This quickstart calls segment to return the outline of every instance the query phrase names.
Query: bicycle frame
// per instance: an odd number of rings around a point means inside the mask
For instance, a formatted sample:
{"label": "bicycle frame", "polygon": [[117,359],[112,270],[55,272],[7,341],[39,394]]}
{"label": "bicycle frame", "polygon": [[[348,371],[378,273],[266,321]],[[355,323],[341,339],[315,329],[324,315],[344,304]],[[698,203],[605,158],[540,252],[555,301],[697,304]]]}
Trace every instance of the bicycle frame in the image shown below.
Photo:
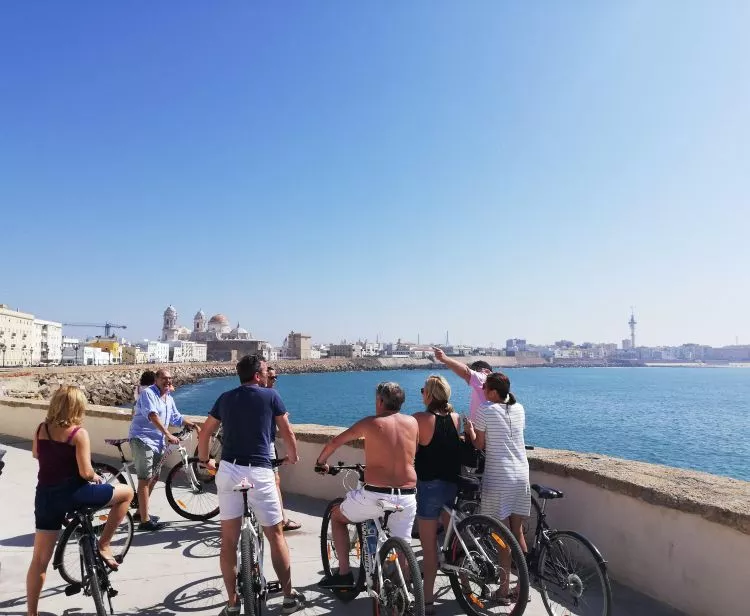
{"label": "bicycle frame", "polygon": [[[454,565],[445,564],[445,555],[450,548],[454,533],[466,557],[472,565],[476,564],[474,559],[463,538],[457,531],[457,524],[468,516],[458,511],[456,507],[452,509],[443,505],[443,510],[449,514],[450,518],[448,527],[445,531],[443,543],[438,555],[439,561],[439,569],[443,571],[453,571],[465,573],[465,568]],[[490,558],[480,543],[472,536],[474,546],[484,559],[490,562]],[[457,495],[455,505],[459,504]]]}

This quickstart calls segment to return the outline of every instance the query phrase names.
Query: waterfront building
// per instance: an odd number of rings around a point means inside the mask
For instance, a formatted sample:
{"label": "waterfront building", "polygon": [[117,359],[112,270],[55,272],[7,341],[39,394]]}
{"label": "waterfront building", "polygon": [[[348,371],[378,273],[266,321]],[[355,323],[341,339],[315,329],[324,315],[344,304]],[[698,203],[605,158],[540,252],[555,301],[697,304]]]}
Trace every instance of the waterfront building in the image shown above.
{"label": "waterfront building", "polygon": [[145,341],[136,345],[139,348],[146,353],[148,363],[166,363],[169,359],[169,345],[165,342],[150,340],[145,340]]}
{"label": "waterfront building", "polygon": [[34,317],[32,314],[12,310],[7,304],[0,304],[0,366],[24,366],[31,365],[33,361]]}
{"label": "waterfront building", "polygon": [[343,342],[339,344],[333,344],[329,346],[328,355],[330,357],[359,358],[361,358],[363,349],[362,345],[357,343],[353,344]]}
{"label": "waterfront building", "polygon": [[56,365],[62,362],[62,324],[57,322],[48,321],[35,318],[33,322],[33,330],[32,363],[35,365]]}
{"label": "waterfront building", "polygon": [[98,347],[90,346],[75,339],[70,339],[76,342],[63,346],[62,355],[62,363],[66,365],[109,365],[114,363],[112,356],[108,351]]}
{"label": "waterfront building", "polygon": [[519,339],[513,338],[506,340],[505,348],[509,355],[514,354],[520,351],[527,351],[527,343],[526,339]]}
{"label": "waterfront building", "polygon": [[131,345],[125,345],[121,347],[122,353],[122,364],[143,364],[148,362],[148,353],[139,347]]}
{"label": "waterfront building", "polygon": [[628,351],[632,349],[632,343],[630,339],[623,339],[622,342],[622,350],[624,351]]}
{"label": "waterfront building", "polygon": [[308,360],[311,359],[311,344],[310,342],[312,336],[298,332],[292,330],[285,339],[282,348],[284,358]]}
{"label": "waterfront building", "polygon": [[199,362],[205,362],[207,358],[207,344],[183,340],[169,342],[169,360],[176,363]]}
{"label": "waterfront building", "polygon": [[109,363],[114,364],[118,364],[122,363],[122,358],[121,345],[119,339],[113,338],[96,337],[96,338],[86,342],[86,346],[100,349],[107,352],[109,355]]}

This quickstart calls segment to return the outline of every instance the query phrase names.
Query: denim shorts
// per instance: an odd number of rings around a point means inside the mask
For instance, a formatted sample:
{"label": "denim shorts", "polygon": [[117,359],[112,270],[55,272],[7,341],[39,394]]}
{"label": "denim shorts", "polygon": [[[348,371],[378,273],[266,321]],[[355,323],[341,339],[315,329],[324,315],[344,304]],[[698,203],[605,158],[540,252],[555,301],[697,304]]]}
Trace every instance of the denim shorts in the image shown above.
{"label": "denim shorts", "polygon": [[35,500],[35,525],[37,530],[52,531],[58,531],[62,527],[66,514],[79,507],[89,507],[100,508],[110,502],[115,488],[110,484],[91,484],[80,478],[75,477],[53,486],[37,486]]}
{"label": "denim shorts", "polygon": [[130,443],[136,475],[139,480],[148,480],[154,477],[158,477],[160,473],[163,460],[163,453],[159,453],[154,451],[140,439],[136,438],[131,438],[129,442]]}
{"label": "denim shorts", "polygon": [[417,518],[427,520],[438,520],[444,506],[452,507],[457,491],[458,484],[442,480],[433,480],[431,481],[417,481]]}

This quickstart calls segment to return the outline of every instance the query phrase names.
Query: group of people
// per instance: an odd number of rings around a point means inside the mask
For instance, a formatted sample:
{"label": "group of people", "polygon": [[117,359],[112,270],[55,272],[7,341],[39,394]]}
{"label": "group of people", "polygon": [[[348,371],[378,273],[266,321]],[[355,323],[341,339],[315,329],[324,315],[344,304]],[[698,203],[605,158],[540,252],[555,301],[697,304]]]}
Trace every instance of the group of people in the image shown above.
{"label": "group of people", "polygon": [[[521,526],[530,509],[530,490],[524,440],[524,410],[511,393],[509,379],[482,361],[467,366],[435,348],[435,357],[468,383],[471,388],[470,415],[463,420],[463,436],[459,416],[450,404],[451,388],[444,376],[430,375],[420,393],[426,410],[411,416],[400,413],[406,394],[396,382],[380,383],[375,390],[375,414],[364,418],[326,444],[314,464],[318,472],[328,471],[327,460],[340,446],[363,437],[365,441],[365,485],[349,493],[332,515],[332,534],[341,567],[319,583],[322,588],[339,588],[354,584],[348,560],[349,525],[382,515],[378,500],[386,499],[401,507],[389,519],[390,534],[409,540],[416,517],[423,550],[424,588],[427,614],[434,613],[434,582],[437,571],[437,533],[443,507],[453,505],[461,468],[460,446],[467,440],[486,454],[481,511],[499,518],[511,528],[525,552],[526,548]],[[269,543],[272,564],[284,594],[282,612],[289,615],[304,606],[305,596],[293,588],[289,550],[283,531],[300,527],[284,515],[279,480],[271,462],[278,457],[274,443],[277,435],[284,444],[284,464],[298,463],[297,444],[287,409],[275,388],[276,374],[260,356],[245,356],[236,364],[240,385],[218,397],[201,429],[180,414],[171,395],[172,375],[165,369],[144,377],[137,395],[129,437],[138,480],[139,530],[147,531],[162,528],[157,517],[149,514],[148,505],[167,445],[177,440],[167,429],[172,425],[192,427],[199,431],[198,455],[201,466],[216,473],[221,538],[220,568],[229,598],[221,616],[239,615],[240,603],[236,590],[237,550],[243,510],[242,496],[232,488],[246,477],[254,486],[247,497]],[[109,544],[134,495],[130,486],[105,484],[92,468],[88,433],[82,426],[87,401],[81,389],[67,384],[54,393],[46,419],[35,432],[32,451],[40,463],[35,505],[36,532],[32,560],[27,576],[28,614],[36,616],[39,598],[54,545],[67,513],[80,506],[112,507],[98,542],[103,561],[113,570],[119,568]],[[220,464],[210,457],[211,437],[222,429]]]}
{"label": "group of people", "polygon": [[[447,528],[449,514],[443,509],[454,504],[461,472],[461,449],[466,440],[485,453],[481,506],[481,513],[497,517],[510,528],[525,554],[527,548],[522,529],[523,519],[529,516],[531,504],[528,464],[524,441],[525,411],[510,391],[510,381],[506,375],[493,372],[489,363],[478,361],[469,366],[447,356],[440,348],[434,348],[435,358],[453,371],[471,387],[470,416],[464,418],[462,436],[459,416],[450,403],[451,389],[447,380],[441,375],[430,375],[420,390],[425,410],[412,416],[400,413],[406,394],[397,383],[380,383],[375,392],[375,415],[364,418],[326,444],[316,462],[316,469],[323,473],[329,470],[327,460],[340,446],[364,437],[365,461],[365,485],[359,490],[350,491],[344,500],[332,513],[332,534],[340,565],[338,571],[322,579],[319,585],[325,588],[346,588],[355,582],[347,559],[349,536],[347,525],[378,517],[382,512],[378,501],[387,500],[400,507],[389,519],[390,534],[410,541],[413,522],[417,519],[423,558],[423,582],[426,614],[434,614],[434,583],[438,568],[437,537],[440,521]],[[514,589],[504,589],[505,595],[494,597],[499,602],[512,603]]]}

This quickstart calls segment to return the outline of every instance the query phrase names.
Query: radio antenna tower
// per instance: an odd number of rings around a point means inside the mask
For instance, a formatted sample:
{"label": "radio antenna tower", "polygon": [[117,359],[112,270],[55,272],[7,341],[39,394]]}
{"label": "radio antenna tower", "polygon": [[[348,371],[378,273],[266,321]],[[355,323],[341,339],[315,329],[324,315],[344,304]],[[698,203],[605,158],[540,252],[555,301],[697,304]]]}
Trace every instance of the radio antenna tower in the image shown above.
{"label": "radio antenna tower", "polygon": [[634,316],[633,308],[631,306],[631,316],[628,324],[630,328],[631,336],[631,348],[635,350],[635,330],[637,323]]}
{"label": "radio antenna tower", "polygon": [[450,346],[449,341],[449,333],[450,332],[446,331],[446,336],[445,347]]}

